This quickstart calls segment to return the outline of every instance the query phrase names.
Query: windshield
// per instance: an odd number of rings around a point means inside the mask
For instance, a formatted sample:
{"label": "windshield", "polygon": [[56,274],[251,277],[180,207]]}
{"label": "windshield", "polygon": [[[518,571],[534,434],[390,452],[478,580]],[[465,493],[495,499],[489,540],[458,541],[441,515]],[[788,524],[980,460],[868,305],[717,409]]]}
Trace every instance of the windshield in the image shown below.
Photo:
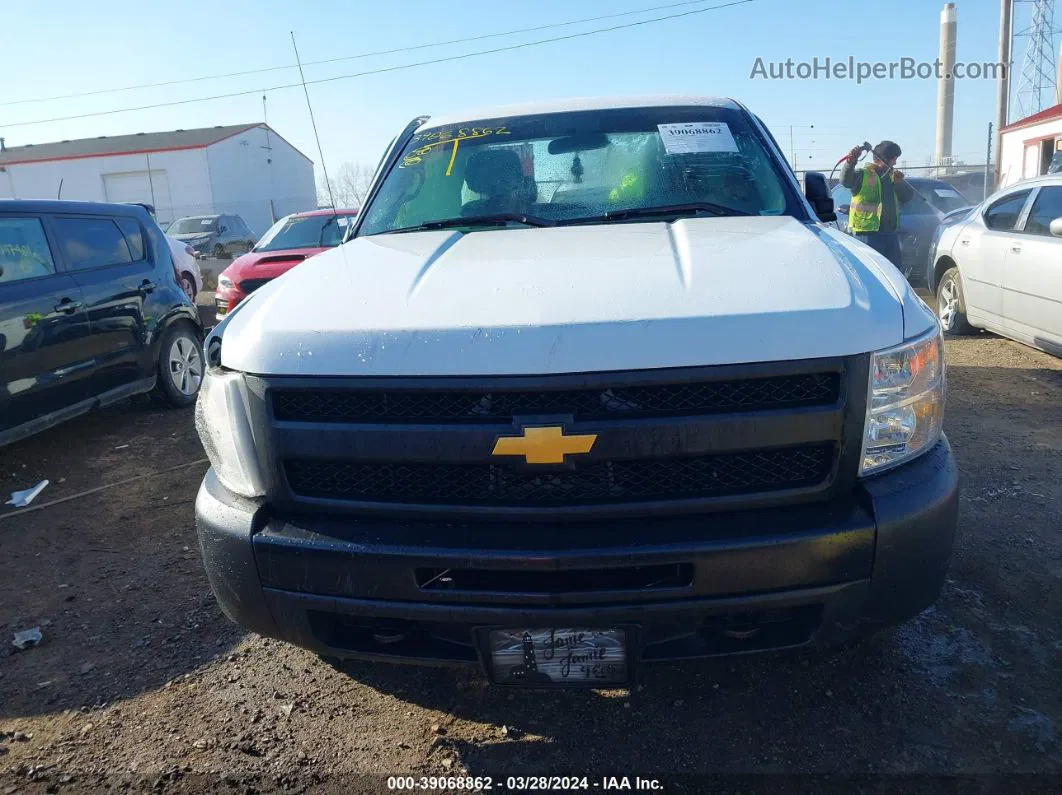
{"label": "windshield", "polygon": [[177,235],[199,233],[209,233],[217,230],[218,216],[210,216],[208,217],[191,217],[176,220],[168,229],[167,233],[173,235]]}
{"label": "windshield", "polygon": [[946,214],[954,210],[970,207],[971,203],[958,191],[945,183],[920,184],[913,182],[912,184],[926,200],[935,208]]}
{"label": "windshield", "polygon": [[668,208],[701,205],[709,215],[766,215],[795,214],[778,166],[742,112],[714,106],[670,108],[660,107],[547,114],[485,120],[428,128],[413,136],[367,209],[360,236],[399,231],[457,219],[527,215],[537,223],[597,223],[617,220],[659,220],[669,214],[652,215],[651,208]]}
{"label": "windshield", "polygon": [[341,242],[345,233],[356,216],[339,214],[341,215],[288,216],[280,220],[269,229],[254,248],[255,251],[272,251],[302,248],[333,247]]}

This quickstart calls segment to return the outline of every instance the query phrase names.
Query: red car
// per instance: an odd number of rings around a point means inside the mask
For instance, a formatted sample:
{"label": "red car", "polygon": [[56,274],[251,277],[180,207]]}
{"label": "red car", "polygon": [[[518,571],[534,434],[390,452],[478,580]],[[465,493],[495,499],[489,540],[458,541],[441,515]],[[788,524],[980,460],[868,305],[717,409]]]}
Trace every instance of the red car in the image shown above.
{"label": "red car", "polygon": [[217,315],[220,320],[244,298],[266,283],[283,274],[302,261],[329,248],[337,246],[356,217],[358,211],[354,209],[328,209],[291,214],[277,221],[249,252],[235,259],[219,276],[216,294]]}

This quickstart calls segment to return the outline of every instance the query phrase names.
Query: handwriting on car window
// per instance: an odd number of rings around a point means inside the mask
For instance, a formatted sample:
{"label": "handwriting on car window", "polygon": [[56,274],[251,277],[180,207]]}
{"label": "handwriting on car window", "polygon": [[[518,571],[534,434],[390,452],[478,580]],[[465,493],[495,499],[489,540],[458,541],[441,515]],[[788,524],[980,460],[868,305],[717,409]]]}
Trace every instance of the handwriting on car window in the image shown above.
{"label": "handwriting on car window", "polygon": [[403,168],[419,165],[425,156],[435,151],[445,151],[445,145],[451,146],[451,153],[446,175],[450,175],[460,142],[466,140],[482,138],[497,135],[512,135],[505,125],[496,128],[482,127],[458,128],[456,132],[449,130],[433,131],[414,136],[411,143],[422,144],[408,153],[398,167]]}

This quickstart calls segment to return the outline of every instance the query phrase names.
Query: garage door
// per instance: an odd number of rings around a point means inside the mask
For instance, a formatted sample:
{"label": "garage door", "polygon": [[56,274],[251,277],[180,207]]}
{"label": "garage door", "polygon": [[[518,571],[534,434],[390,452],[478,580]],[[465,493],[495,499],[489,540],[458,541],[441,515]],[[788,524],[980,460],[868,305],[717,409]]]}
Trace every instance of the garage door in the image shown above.
{"label": "garage door", "polygon": [[166,170],[154,170],[148,171],[103,174],[106,199],[112,202],[135,202],[153,204],[160,224],[164,224],[174,220]]}

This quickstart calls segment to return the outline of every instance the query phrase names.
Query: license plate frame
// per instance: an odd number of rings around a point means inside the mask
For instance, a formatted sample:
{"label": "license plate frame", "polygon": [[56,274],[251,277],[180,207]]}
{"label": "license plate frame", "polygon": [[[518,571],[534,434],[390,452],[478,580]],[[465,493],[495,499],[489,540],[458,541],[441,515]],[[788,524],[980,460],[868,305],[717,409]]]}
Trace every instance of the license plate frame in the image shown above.
{"label": "license plate frame", "polygon": [[[561,627],[530,626],[517,628],[510,626],[483,627],[480,631],[480,644],[485,668],[491,683],[505,687],[551,689],[608,689],[629,687],[634,682],[637,635],[636,628],[623,624],[604,627],[569,626]],[[533,657],[532,671],[527,670],[527,639],[529,635]],[[524,673],[514,675],[513,670],[522,666]],[[589,675],[583,671],[583,666],[590,666]],[[568,676],[562,676],[566,661]],[[552,641],[553,653],[548,653]]]}

